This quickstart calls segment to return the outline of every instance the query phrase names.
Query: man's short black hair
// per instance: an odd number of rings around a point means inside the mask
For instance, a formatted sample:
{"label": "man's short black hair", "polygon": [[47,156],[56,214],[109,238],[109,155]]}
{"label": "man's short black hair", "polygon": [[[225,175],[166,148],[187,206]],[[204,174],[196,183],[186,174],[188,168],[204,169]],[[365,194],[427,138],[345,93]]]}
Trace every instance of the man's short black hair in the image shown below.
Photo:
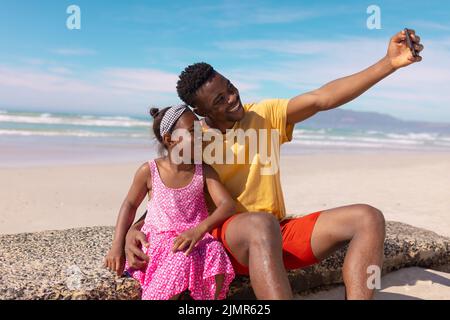
{"label": "man's short black hair", "polygon": [[177,92],[180,99],[187,104],[192,106],[195,94],[199,88],[211,78],[214,76],[215,72],[214,68],[206,62],[201,62],[190,65],[184,69],[179,76],[179,79],[177,83]]}

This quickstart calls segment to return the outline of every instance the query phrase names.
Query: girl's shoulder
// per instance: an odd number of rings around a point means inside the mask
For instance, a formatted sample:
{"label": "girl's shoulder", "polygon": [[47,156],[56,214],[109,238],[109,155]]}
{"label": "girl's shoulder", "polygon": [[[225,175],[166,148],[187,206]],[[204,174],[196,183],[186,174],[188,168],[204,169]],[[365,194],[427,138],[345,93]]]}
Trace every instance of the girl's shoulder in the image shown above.
{"label": "girl's shoulder", "polygon": [[151,178],[151,174],[150,161],[147,161],[139,166],[135,174],[135,179],[140,180],[146,180]]}
{"label": "girl's shoulder", "polygon": [[141,165],[138,170],[139,172],[141,169],[143,175],[144,174],[149,176],[147,177],[151,177],[151,169],[152,163],[154,163],[154,167],[158,170],[158,168],[165,167],[167,161],[167,157],[163,157],[156,158],[149,160]]}

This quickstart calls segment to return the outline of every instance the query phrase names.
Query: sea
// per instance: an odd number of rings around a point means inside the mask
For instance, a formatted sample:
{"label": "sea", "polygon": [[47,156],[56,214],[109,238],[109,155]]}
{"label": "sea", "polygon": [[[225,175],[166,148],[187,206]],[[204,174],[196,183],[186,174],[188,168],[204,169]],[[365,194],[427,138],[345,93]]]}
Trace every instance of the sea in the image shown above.
{"label": "sea", "polygon": [[[0,110],[0,166],[6,167],[67,164],[102,163],[106,161],[112,163],[147,160],[157,155],[157,146],[151,131],[152,121],[149,116],[109,115],[43,112],[31,112]],[[435,132],[399,132],[368,129],[328,128],[312,128],[301,124],[295,126],[292,142],[282,146],[282,153],[294,154],[354,152],[377,153],[381,151],[390,152],[450,152],[450,134]]]}

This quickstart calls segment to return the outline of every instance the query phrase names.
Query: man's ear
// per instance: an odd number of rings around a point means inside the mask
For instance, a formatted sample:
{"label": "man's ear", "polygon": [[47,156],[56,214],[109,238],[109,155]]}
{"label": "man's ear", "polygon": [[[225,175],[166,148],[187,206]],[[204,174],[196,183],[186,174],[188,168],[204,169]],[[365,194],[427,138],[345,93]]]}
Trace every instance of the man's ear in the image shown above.
{"label": "man's ear", "polygon": [[199,115],[197,116],[205,117],[206,115],[205,110],[204,112],[203,108],[199,107],[200,106],[191,105],[195,114]]}

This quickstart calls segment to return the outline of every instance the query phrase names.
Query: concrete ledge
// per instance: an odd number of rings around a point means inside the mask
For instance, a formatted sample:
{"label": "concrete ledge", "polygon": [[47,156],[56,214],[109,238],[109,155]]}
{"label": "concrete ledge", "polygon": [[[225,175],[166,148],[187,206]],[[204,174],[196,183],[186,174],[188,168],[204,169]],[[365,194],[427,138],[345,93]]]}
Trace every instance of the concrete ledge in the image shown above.
{"label": "concrete ledge", "polygon": [[[0,236],[0,299],[140,299],[139,283],[130,278],[119,278],[102,268],[103,258],[109,248],[113,231],[113,227],[88,227],[59,231],[51,231]],[[405,267],[416,266],[434,268],[450,264],[450,239],[436,234],[436,233],[397,222],[388,222],[385,246],[385,262],[382,274]],[[298,293],[321,286],[342,283],[341,269],[346,247],[319,264],[305,269],[290,271],[289,276],[293,291]],[[248,277],[236,277],[230,290],[229,299],[255,298]]]}

